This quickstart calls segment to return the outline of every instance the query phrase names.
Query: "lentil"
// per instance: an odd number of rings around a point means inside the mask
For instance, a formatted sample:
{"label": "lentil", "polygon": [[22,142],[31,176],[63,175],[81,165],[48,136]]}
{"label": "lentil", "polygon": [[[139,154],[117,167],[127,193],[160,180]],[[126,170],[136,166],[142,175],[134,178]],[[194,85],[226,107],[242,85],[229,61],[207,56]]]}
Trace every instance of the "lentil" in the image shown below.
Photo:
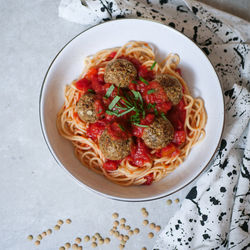
{"label": "lentil", "polygon": [[172,200],[170,199],[169,199],[166,201],[167,205],[171,205],[172,204]]}
{"label": "lentil", "polygon": [[38,240],[36,240],[35,243],[35,245],[40,245],[40,241]]}
{"label": "lentil", "polygon": [[150,223],[149,227],[152,229],[155,229],[156,226],[155,223]]}
{"label": "lentil", "polygon": [[158,224],[155,228],[155,229],[158,233],[161,229],[161,226],[159,225]]}
{"label": "lentil", "polygon": [[31,235],[30,235],[26,238],[31,241],[32,239],[33,241],[33,236]]}
{"label": "lentil", "polygon": [[67,242],[66,244],[65,242],[65,246],[67,249],[71,247],[71,244]]}
{"label": "lentil", "polygon": [[58,219],[57,224],[61,226],[64,222],[62,221],[64,220],[59,220]]}
{"label": "lentil", "polygon": [[48,235],[52,234],[52,230],[50,229],[48,229],[47,232]]}
{"label": "lentil", "polygon": [[77,237],[75,240],[75,242],[79,244],[80,242],[81,244],[81,240],[82,241],[80,237]]}
{"label": "lentil", "polygon": [[65,250],[65,246],[64,248],[63,246],[58,249],[60,250]]}
{"label": "lentil", "polygon": [[110,242],[110,238],[105,238],[104,242],[106,243],[104,244],[109,244]]}
{"label": "lentil", "polygon": [[139,228],[135,228],[133,232],[136,234],[138,234],[140,232]]}
{"label": "lentil", "polygon": [[37,237],[38,240],[42,240],[42,237],[40,233]]}
{"label": "lentil", "polygon": [[115,220],[116,219],[119,217],[119,214],[117,213],[113,213],[112,216]]}
{"label": "lentil", "polygon": [[48,234],[45,232],[44,232],[42,233],[42,237],[44,237]]}
{"label": "lentil", "polygon": [[67,218],[69,219],[66,219],[66,223],[69,224],[71,224],[72,220],[71,222],[71,219]]}
{"label": "lentil", "polygon": [[148,232],[148,238],[150,238],[150,239],[154,237],[154,235],[151,231],[149,234]]}
{"label": "lentil", "polygon": [[84,241],[87,242],[91,239],[90,238],[87,234],[84,238]]}
{"label": "lentil", "polygon": [[176,200],[175,198],[175,203],[179,203],[180,200],[177,198]]}
{"label": "lentil", "polygon": [[148,225],[149,221],[148,220],[144,220],[143,223],[144,226]]}
{"label": "lentil", "polygon": [[56,230],[60,230],[60,226],[59,225],[55,225],[54,228]]}

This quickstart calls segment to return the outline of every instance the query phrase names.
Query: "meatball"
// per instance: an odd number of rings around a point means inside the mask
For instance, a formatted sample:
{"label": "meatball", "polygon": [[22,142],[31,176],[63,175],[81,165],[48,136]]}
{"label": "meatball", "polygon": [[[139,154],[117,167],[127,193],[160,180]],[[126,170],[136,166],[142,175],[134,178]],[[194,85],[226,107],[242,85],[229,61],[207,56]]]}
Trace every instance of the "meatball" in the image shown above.
{"label": "meatball", "polygon": [[166,120],[161,117],[155,119],[155,121],[146,128],[144,129],[143,133],[142,138],[147,146],[152,149],[160,149],[164,147],[173,140],[174,133],[174,129],[172,125],[168,119],[166,119]]}
{"label": "meatball", "polygon": [[115,59],[117,60],[110,61],[107,65],[105,69],[104,77],[104,81],[107,83],[111,83],[121,87],[124,88],[129,86],[130,82],[136,79],[137,75],[137,71],[134,65],[129,61],[125,59]]}
{"label": "meatball", "polygon": [[96,99],[96,95],[92,93],[88,93],[86,94],[81,96],[76,106],[76,110],[78,114],[78,115],[82,121],[92,123],[96,122],[98,119],[96,111],[94,104]]}
{"label": "meatball", "polygon": [[102,134],[99,140],[99,146],[101,151],[105,157],[106,158],[110,160],[121,160],[123,159],[130,154],[131,151],[132,139],[130,136],[128,139],[113,139],[106,129]]}
{"label": "meatball", "polygon": [[178,79],[174,77],[167,74],[160,74],[162,75],[158,75],[155,80],[159,82],[164,89],[169,99],[172,103],[173,105],[177,105],[180,101],[182,97],[183,93],[182,92],[182,86]]}

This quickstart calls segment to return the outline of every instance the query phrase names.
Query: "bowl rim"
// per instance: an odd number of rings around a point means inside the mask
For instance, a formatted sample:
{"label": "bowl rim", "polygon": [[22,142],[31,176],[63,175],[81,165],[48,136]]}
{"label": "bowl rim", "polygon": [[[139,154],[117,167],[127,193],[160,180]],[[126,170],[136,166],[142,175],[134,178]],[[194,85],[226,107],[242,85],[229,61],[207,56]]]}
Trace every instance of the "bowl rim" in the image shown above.
{"label": "bowl rim", "polygon": [[[76,35],[65,44],[59,51],[51,62],[46,72],[40,89],[39,102],[39,119],[41,131],[46,144],[50,152],[57,163],[64,171],[74,179],[77,183],[88,191],[102,196],[103,197],[108,198],[114,200],[126,202],[141,202],[152,201],[164,198],[176,193],[183,189],[189,185],[200,177],[202,173],[206,170],[214,157],[218,149],[221,142],[223,133],[225,128],[225,101],[221,81],[218,74],[215,69],[211,61],[205,52],[193,41],[186,35],[177,30],[170,26],[164,24],[159,21],[152,20],[141,18],[121,18],[123,19],[110,20],[100,23],[94,25],[82,31]],[[75,39],[79,36],[87,31],[96,27],[97,26],[104,25],[109,22],[122,22],[128,20],[143,21],[150,22],[158,24],[165,26],[173,31],[178,33],[186,38],[194,44],[204,55],[213,69],[217,77],[222,96],[223,102],[223,122],[220,134],[220,137],[214,151],[206,165],[201,169],[197,175],[196,175],[190,180],[185,184],[171,192],[166,194],[160,194],[155,197],[143,198],[125,198],[109,195],[98,191],[94,189],[83,183],[70,173],[63,165],[57,157],[49,142],[44,124],[42,119],[43,115],[42,112],[42,108],[43,92],[46,80],[52,66],[57,58],[66,47]]]}

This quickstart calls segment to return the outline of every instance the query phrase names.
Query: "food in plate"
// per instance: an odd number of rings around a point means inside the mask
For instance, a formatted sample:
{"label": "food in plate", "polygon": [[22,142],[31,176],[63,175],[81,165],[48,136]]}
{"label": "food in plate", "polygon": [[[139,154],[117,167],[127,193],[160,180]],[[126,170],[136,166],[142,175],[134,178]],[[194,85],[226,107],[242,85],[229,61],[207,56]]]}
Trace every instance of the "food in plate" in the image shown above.
{"label": "food in plate", "polygon": [[115,183],[122,185],[134,185],[149,184],[159,181],[182,163],[189,154],[192,147],[203,139],[205,135],[206,115],[205,109],[202,99],[192,97],[178,67],[180,59],[177,54],[169,54],[163,62],[156,62],[155,54],[150,45],[145,42],[131,41],[121,47],[103,50],[85,59],[85,67],[79,78],[66,86],[64,93],[65,101],[57,117],[57,127],[60,134],[73,143],[76,155],[83,165],[104,176]]}

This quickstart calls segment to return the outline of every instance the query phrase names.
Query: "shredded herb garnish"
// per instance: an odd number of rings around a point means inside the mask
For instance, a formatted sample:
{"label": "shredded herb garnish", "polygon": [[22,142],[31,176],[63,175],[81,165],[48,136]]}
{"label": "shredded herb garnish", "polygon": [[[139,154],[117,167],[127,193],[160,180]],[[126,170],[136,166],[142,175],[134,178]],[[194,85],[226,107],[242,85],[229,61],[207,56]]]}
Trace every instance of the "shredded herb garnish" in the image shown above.
{"label": "shredded herb garnish", "polygon": [[92,89],[91,89],[86,90],[90,93],[94,93],[96,92]]}
{"label": "shredded herb garnish", "polygon": [[111,85],[107,91],[105,95],[105,97],[108,97],[106,98],[110,97],[110,96],[113,91],[115,87],[114,85]]}
{"label": "shredded herb garnish", "polygon": [[148,81],[147,81],[142,77],[141,76],[139,77],[140,81],[141,81],[147,85],[149,85]]}
{"label": "shredded herb garnish", "polygon": [[147,91],[147,94],[151,94],[155,92],[157,90],[153,89],[151,89]]}
{"label": "shredded herb garnish", "polygon": [[98,113],[99,115],[102,111],[102,109],[99,109]]}
{"label": "shredded herb garnish", "polygon": [[118,124],[119,128],[123,131],[125,131],[125,129],[122,125]]}
{"label": "shredded herb garnish", "polygon": [[115,111],[106,110],[106,113],[109,115],[113,115],[118,116],[119,113]]}
{"label": "shredded herb garnish", "polygon": [[150,127],[148,125],[144,125],[136,123],[132,123],[135,125],[139,127]]}
{"label": "shredded herb garnish", "polygon": [[136,108],[134,107],[131,108],[126,111],[124,111],[124,112],[117,115],[119,117],[124,115],[134,110]]}
{"label": "shredded herb garnish", "polygon": [[133,79],[132,83],[137,84],[138,84],[138,82],[134,80]]}
{"label": "shredded herb garnish", "polygon": [[150,70],[154,70],[153,69],[155,66],[157,62],[155,60],[150,69]]}
{"label": "shredded herb garnish", "polygon": [[111,111],[112,110],[114,106],[118,103],[121,98],[120,96],[116,96],[109,105],[108,107]]}
{"label": "shredded herb garnish", "polygon": [[164,120],[168,120],[167,119],[164,113],[162,111],[161,116],[162,116]]}

